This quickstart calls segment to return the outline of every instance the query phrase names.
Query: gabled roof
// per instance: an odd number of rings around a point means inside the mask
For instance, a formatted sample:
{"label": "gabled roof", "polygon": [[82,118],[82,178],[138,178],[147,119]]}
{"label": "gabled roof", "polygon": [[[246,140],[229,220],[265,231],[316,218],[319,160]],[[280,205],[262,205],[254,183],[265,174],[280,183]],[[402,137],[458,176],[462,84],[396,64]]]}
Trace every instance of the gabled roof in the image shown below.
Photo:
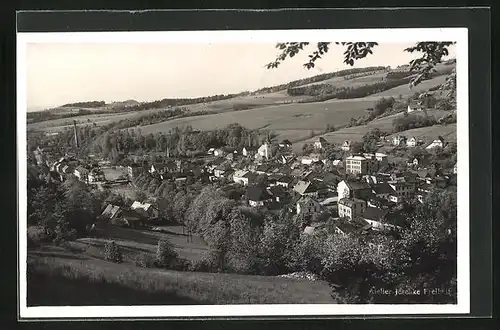
{"label": "gabled roof", "polygon": [[118,213],[121,209],[119,206],[108,204],[107,206],[101,214],[101,217],[108,219],[113,219]]}
{"label": "gabled roof", "polygon": [[312,234],[315,230],[316,227],[310,226],[306,226],[303,232],[305,233],[303,234]]}
{"label": "gabled roof", "polygon": [[384,221],[384,220],[388,213],[388,210],[385,210],[373,207],[367,207],[364,212],[362,216],[365,219],[376,221]]}
{"label": "gabled roof", "polygon": [[286,145],[292,145],[292,143],[287,139],[286,139],[282,141],[281,144]]}
{"label": "gabled roof", "polygon": [[328,143],[323,137],[319,137],[316,141],[317,142],[324,143]]}
{"label": "gabled roof", "polygon": [[244,170],[236,170],[233,175],[233,177],[245,177],[245,175],[249,173],[248,171]]}
{"label": "gabled roof", "polygon": [[360,203],[365,203],[365,201],[360,199],[354,198],[343,198],[338,201],[338,204],[347,206],[348,207],[353,207],[355,204]]}
{"label": "gabled roof", "polygon": [[308,193],[312,193],[317,191],[316,187],[312,182],[308,181],[300,181],[294,186],[293,190],[302,195]]}
{"label": "gabled roof", "polygon": [[376,184],[373,189],[373,190],[375,193],[376,194],[387,194],[394,193],[394,189],[386,182],[381,182],[383,183]]}
{"label": "gabled roof", "polygon": [[370,189],[370,188],[369,184],[365,181],[350,181],[344,180],[344,181],[350,190],[357,190]]}
{"label": "gabled roof", "polygon": [[302,196],[297,202],[298,204],[303,205],[311,203],[317,205],[317,206],[321,205],[321,204],[312,198],[308,196]]}
{"label": "gabled roof", "polygon": [[265,201],[270,199],[271,197],[265,188],[258,186],[250,186],[247,188],[246,195],[250,201]]}

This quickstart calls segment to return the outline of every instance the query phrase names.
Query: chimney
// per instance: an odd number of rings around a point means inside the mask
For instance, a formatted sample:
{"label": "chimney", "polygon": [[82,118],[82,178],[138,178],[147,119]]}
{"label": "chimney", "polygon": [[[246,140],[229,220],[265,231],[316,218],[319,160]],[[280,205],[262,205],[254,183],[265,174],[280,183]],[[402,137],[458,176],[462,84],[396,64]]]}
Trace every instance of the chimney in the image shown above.
{"label": "chimney", "polygon": [[79,144],[78,136],[77,131],[77,124],[75,119],[74,122],[74,134],[75,144],[78,149],[80,147]]}

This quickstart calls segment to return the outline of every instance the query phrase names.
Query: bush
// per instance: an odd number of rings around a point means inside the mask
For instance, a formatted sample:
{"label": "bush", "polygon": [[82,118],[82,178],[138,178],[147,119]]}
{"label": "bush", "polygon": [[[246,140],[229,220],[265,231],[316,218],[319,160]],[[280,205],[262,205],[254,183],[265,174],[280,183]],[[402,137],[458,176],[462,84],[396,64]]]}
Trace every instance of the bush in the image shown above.
{"label": "bush", "polygon": [[50,237],[46,234],[46,232],[43,227],[35,226],[29,226],[27,229],[27,239],[28,247],[35,247],[41,244],[41,243],[48,242],[50,241]]}
{"label": "bush", "polygon": [[139,267],[146,268],[151,268],[155,266],[155,259],[151,254],[147,253],[140,253],[135,259],[135,265]]}
{"label": "bush", "polygon": [[108,260],[113,262],[120,263],[123,261],[123,256],[118,245],[113,241],[110,241],[105,244],[104,250],[105,248],[104,255],[105,260]]}
{"label": "bush", "polygon": [[171,268],[176,265],[176,261],[178,257],[178,255],[174,248],[173,244],[169,240],[162,239],[158,242],[156,254],[156,259],[155,261],[158,267]]}
{"label": "bush", "polygon": [[198,261],[193,264],[192,263],[191,269],[192,271],[199,272],[219,272],[220,259],[219,255],[215,252],[208,252]]}

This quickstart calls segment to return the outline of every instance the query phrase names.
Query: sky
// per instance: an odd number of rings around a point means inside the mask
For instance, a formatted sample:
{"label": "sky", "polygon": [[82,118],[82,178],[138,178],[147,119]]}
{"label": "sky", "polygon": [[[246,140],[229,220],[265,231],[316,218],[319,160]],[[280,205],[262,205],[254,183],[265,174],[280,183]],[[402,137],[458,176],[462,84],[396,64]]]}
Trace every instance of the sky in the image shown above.
{"label": "sky", "polygon": [[[303,52],[293,58],[289,58],[276,69],[267,70],[264,65],[274,60],[279,51],[272,43],[247,43],[165,44],[151,43],[147,44],[129,43],[30,43],[27,47],[27,98],[28,112],[57,106],[67,103],[86,101],[101,101],[111,102],[132,99],[143,102],[169,98],[188,98],[250,91],[324,73],[351,68],[343,62],[343,47],[334,45],[323,58],[317,61],[315,69],[307,70],[301,65],[308,61],[308,54],[314,50],[314,45],[305,48]],[[413,44],[393,43],[386,43],[375,46],[373,54],[364,59],[356,61],[354,67],[379,66],[396,66],[407,63],[419,55],[402,51]],[[454,57],[454,48],[449,56]]]}

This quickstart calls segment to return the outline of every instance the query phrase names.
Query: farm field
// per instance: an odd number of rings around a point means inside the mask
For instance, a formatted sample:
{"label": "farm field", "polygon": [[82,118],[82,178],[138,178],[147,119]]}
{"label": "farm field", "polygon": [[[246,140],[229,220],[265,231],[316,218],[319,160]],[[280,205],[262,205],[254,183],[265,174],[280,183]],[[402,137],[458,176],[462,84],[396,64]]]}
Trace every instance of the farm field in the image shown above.
{"label": "farm field", "polygon": [[324,281],[313,281],[273,277],[230,274],[174,271],[151,268],[143,269],[126,263],[118,264],[84,256],[80,254],[67,252],[63,249],[54,247],[43,255],[36,250],[28,251],[28,305],[126,305],[213,304],[294,303],[336,303],[330,295],[331,289]]}
{"label": "farm field", "polygon": [[372,101],[359,100],[355,102],[340,100],[326,104],[321,102],[315,103],[295,104],[291,104],[247,110],[222,113],[218,114],[181,118],[146,126],[141,127],[142,133],[147,134],[152,133],[165,132],[177,126],[182,127],[190,124],[195,130],[209,130],[217,128],[222,128],[233,123],[239,123],[249,129],[267,129],[279,131],[294,131],[299,132],[305,130],[324,130],[327,123],[338,125],[345,124],[350,118],[362,115],[368,107],[372,106]]}
{"label": "farm field", "polygon": [[[393,126],[392,124],[394,119],[404,114],[399,113],[372,121],[365,125],[358,126],[340,129],[339,130],[321,135],[326,141],[336,144],[341,144],[344,140],[356,141],[360,141],[365,133],[372,129],[377,128],[384,132],[392,133]],[[410,130],[398,133],[396,134],[405,135],[415,135],[415,137],[428,138],[426,139],[436,138],[440,131],[443,137],[457,131],[456,130],[456,124],[445,125],[447,126],[437,125]],[[292,147],[295,152],[300,152],[304,143],[313,143],[319,136],[316,137],[295,143]],[[428,111],[429,116],[435,116],[437,119],[449,112],[440,110]]]}

